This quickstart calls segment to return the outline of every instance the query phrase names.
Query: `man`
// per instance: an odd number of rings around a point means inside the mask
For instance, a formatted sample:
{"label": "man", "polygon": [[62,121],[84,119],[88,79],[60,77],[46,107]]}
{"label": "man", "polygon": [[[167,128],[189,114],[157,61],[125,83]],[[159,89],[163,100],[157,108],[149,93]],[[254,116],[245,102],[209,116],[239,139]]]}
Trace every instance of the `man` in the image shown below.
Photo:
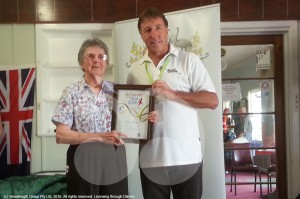
{"label": "man", "polygon": [[244,107],[239,107],[238,111],[239,117],[239,119],[237,127],[237,137],[245,137],[250,143],[252,140],[252,123],[249,116],[245,114],[247,113],[247,111],[246,107],[242,106]]}
{"label": "man", "polygon": [[203,63],[196,55],[176,48],[171,44],[168,43],[168,22],[163,14],[157,8],[147,8],[140,16],[138,22],[138,29],[142,39],[146,46],[147,50],[142,58],[133,64],[130,69],[127,80],[127,84],[151,84],[156,100],[155,106],[159,113],[160,120],[155,124],[154,129],[153,139],[146,143],[140,145],[140,171],[143,194],[145,199],[169,199],[172,190],[173,198],[200,199],[202,195],[202,161],[201,144],[198,125],[198,116],[196,108],[204,108],[215,109],[218,104],[218,98],[215,92],[214,86]]}
{"label": "man", "polygon": [[234,126],[234,121],[231,117],[230,113],[230,109],[229,108],[225,108],[223,112],[223,142],[226,143],[226,142],[231,140],[235,138],[236,138],[236,137],[233,126]]}

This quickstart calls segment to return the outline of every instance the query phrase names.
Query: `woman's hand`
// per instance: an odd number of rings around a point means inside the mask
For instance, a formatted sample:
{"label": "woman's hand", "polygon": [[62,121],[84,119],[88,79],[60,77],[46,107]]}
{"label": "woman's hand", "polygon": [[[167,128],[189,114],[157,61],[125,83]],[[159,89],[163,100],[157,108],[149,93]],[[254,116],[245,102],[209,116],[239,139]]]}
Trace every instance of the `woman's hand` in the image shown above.
{"label": "woman's hand", "polygon": [[99,140],[106,143],[108,143],[113,144],[117,146],[124,144],[124,140],[123,142],[122,138],[126,138],[127,136],[126,134],[119,132],[115,130],[112,131],[107,133],[103,133],[99,134],[101,139]]}

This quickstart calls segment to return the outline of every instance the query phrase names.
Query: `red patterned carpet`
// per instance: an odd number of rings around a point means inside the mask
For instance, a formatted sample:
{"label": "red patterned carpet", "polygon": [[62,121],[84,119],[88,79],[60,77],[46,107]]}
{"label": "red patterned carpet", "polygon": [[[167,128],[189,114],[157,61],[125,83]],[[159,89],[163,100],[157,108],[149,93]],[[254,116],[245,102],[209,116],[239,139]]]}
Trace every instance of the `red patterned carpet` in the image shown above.
{"label": "red patterned carpet", "polygon": [[[254,185],[252,184],[243,184],[241,185],[237,185],[237,195],[235,195],[234,190],[234,186],[233,184],[232,191],[231,193],[230,190],[230,185],[226,185],[226,199],[256,199],[261,198],[272,199],[277,197],[274,197],[274,194],[268,194],[267,184],[262,184],[262,196],[260,196],[260,189],[259,185],[257,185],[256,190],[256,192],[254,192]],[[237,174],[237,182],[254,182],[254,174],[248,173],[243,173],[241,172]],[[262,174],[262,182],[267,182],[267,175],[263,173]],[[226,174],[226,183],[230,183],[230,174]],[[273,184],[272,187],[272,191],[275,191],[277,185]],[[273,176],[272,181],[275,181],[275,178]]]}

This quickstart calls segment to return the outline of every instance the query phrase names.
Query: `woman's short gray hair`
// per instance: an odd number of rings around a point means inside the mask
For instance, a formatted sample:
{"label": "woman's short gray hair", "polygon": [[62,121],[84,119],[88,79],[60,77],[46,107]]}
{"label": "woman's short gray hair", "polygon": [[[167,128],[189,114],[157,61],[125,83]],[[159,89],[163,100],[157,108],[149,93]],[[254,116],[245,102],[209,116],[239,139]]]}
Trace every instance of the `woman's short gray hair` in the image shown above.
{"label": "woman's short gray hair", "polygon": [[106,61],[108,66],[109,64],[109,54],[107,45],[101,40],[97,38],[91,38],[93,39],[88,39],[84,41],[79,50],[78,55],[78,61],[80,65],[82,64],[86,49],[90,47],[97,47],[103,49],[105,53],[107,55],[107,59]]}

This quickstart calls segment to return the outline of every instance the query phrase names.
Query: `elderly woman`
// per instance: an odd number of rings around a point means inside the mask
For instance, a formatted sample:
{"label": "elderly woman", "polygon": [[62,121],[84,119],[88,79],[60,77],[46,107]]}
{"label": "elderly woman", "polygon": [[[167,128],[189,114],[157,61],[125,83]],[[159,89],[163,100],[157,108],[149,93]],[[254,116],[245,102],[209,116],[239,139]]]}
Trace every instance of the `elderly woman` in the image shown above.
{"label": "elderly woman", "polygon": [[70,144],[67,153],[67,190],[69,195],[127,195],[128,192],[126,153],[122,137],[126,137],[126,135],[111,129],[112,108],[113,98],[113,83],[103,80],[104,73],[109,63],[109,56],[108,49],[105,43],[95,38],[84,41],[78,53],[78,61],[84,74],[82,79],[77,82],[70,85],[65,88],[51,121],[56,125],[56,139],[57,143]]}

